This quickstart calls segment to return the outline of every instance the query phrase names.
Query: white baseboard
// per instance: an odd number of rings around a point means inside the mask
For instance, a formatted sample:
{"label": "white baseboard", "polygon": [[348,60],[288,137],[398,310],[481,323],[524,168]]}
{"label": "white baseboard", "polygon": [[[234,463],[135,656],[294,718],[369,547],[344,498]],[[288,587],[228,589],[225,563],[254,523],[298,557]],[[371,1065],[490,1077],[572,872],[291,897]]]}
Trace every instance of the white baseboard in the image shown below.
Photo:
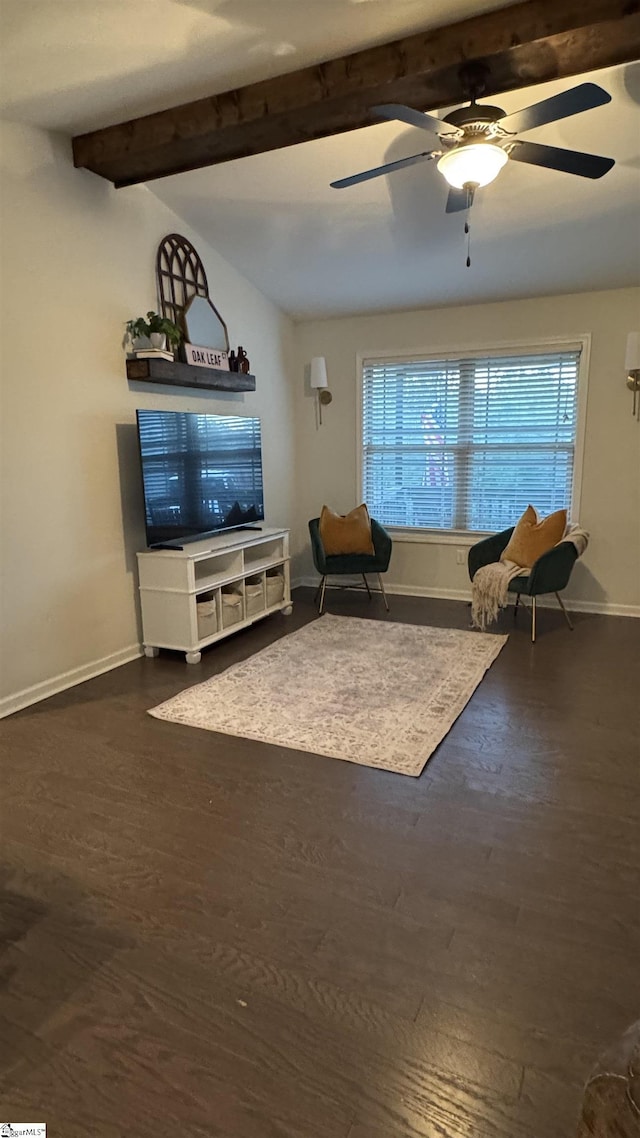
{"label": "white baseboard", "polygon": [[32,686],[0,700],[0,719],[24,708],[131,661],[143,655],[141,645],[137,644]]}
{"label": "white baseboard", "polygon": [[[471,601],[471,590],[435,589],[418,586],[408,586],[390,583],[385,578],[384,583],[385,591],[390,594],[414,596],[420,597],[461,601]],[[291,588],[302,586],[317,588],[319,584],[319,577],[306,576],[299,578],[291,584]],[[334,583],[328,581],[327,588],[338,587],[336,578]],[[354,577],[354,585],[362,584],[361,579]],[[375,591],[375,586],[372,591]]]}
{"label": "white baseboard", "polygon": [[[402,595],[467,602],[471,601],[471,589],[448,589],[423,586],[409,586],[388,582],[385,577],[385,592],[394,595]],[[640,618],[640,606],[630,605],[623,605],[607,602],[598,602],[567,598],[563,595],[564,606],[570,611],[590,613],[613,616]],[[305,586],[317,588],[319,577],[307,576],[296,579],[290,587]],[[551,595],[546,595],[537,599],[537,604],[543,607],[558,607],[556,599]]]}
{"label": "white baseboard", "polygon": [[[640,618],[640,606],[634,605],[623,605],[606,602],[595,602],[586,600],[572,599],[568,599],[563,596],[563,601],[567,609],[571,611],[590,613],[613,616],[620,616],[634,618]],[[549,603],[553,604],[553,600]]]}
{"label": "white baseboard", "polygon": [[317,587],[318,579],[309,577],[298,577],[296,578],[292,578],[290,582],[290,589],[293,590],[299,587],[313,587],[315,582],[315,587]]}
{"label": "white baseboard", "polygon": [[[8,696],[0,700],[0,719],[140,657],[143,653],[142,645],[136,644]],[[472,599],[470,590],[434,588],[425,586],[408,586],[385,581],[385,590],[390,594],[468,602]],[[636,618],[640,618],[640,606],[563,598],[566,608],[570,611]],[[306,587],[317,588],[319,580],[318,576],[302,576],[291,580],[291,589]],[[547,596],[539,599],[538,603],[544,607],[558,607],[555,598]]]}
{"label": "white baseboard", "polygon": [[451,589],[415,586],[407,586],[399,584],[387,583],[385,580],[385,590],[391,594],[423,597],[433,599],[440,599],[466,602],[470,602],[471,598],[471,591],[464,589]]}

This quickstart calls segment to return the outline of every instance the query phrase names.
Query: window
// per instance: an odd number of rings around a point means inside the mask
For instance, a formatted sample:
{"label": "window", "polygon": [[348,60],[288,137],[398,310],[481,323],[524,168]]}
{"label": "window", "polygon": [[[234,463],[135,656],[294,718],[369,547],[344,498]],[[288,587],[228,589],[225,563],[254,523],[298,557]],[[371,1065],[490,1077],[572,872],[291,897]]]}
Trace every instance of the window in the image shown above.
{"label": "window", "polygon": [[372,515],[385,525],[402,527],[465,531],[496,531],[511,525],[531,501],[543,515],[571,505],[577,426],[580,347],[574,345],[557,350],[482,354],[467,357],[412,360],[365,360],[363,364],[362,489]]}

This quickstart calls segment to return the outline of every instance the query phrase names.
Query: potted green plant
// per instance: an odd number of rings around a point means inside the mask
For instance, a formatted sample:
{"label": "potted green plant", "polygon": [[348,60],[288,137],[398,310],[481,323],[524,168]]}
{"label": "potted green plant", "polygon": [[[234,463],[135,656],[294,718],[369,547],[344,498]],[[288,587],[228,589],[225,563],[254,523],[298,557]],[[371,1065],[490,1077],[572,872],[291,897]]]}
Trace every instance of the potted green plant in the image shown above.
{"label": "potted green plant", "polygon": [[167,342],[173,348],[179,344],[182,338],[182,333],[175,323],[153,311],[148,311],[145,317],[139,317],[129,320],[126,324],[124,343],[125,347],[128,343],[135,347],[135,342],[144,336],[149,339],[153,347],[163,349]]}

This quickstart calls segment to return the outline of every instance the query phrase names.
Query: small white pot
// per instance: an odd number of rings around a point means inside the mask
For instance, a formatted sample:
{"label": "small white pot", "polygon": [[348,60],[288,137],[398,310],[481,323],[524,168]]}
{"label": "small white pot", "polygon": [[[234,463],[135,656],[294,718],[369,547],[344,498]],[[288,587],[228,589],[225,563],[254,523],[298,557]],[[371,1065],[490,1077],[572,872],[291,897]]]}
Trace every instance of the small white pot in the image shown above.
{"label": "small white pot", "polygon": [[153,348],[165,350],[166,346],[166,336],[167,335],[155,332],[150,334],[150,338],[151,344]]}

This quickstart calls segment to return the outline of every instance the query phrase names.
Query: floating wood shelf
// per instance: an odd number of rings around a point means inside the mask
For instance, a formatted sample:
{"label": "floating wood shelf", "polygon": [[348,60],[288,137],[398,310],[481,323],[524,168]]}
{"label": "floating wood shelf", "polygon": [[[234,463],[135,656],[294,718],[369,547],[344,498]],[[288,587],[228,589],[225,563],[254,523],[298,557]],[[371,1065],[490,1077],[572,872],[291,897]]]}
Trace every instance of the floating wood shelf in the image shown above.
{"label": "floating wood shelf", "polygon": [[236,391],[254,391],[256,387],[256,380],[254,375],[190,365],[182,362],[148,358],[126,359],[127,379],[170,386],[178,386],[198,389]]}

